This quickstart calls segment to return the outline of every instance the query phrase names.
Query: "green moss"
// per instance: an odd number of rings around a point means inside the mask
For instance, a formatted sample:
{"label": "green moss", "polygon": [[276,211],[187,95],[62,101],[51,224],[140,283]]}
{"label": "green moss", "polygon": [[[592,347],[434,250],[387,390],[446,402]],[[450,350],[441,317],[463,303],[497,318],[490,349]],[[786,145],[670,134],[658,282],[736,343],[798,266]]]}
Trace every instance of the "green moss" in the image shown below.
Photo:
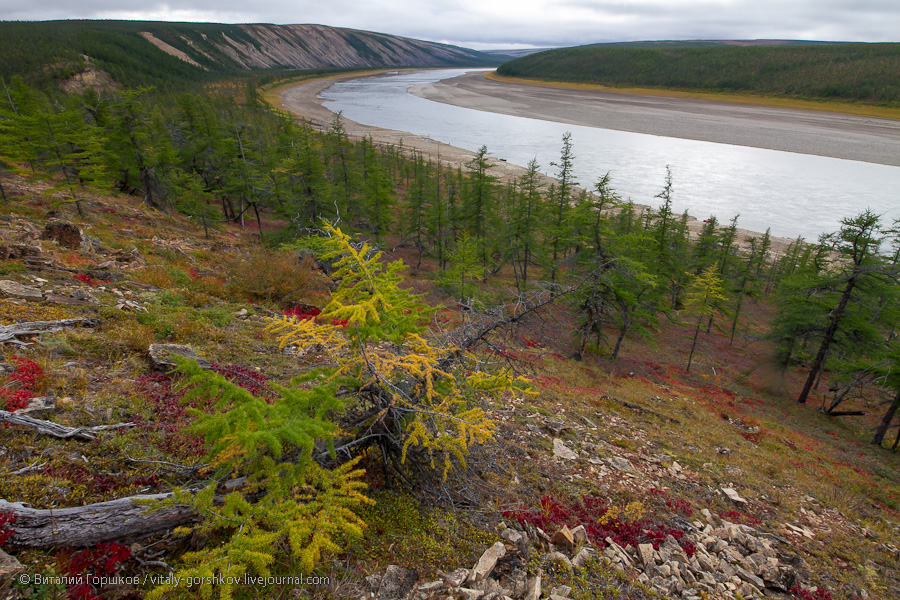
{"label": "green moss", "polygon": [[16,261],[0,261],[0,275],[6,275],[20,273],[24,273],[28,271],[28,270],[23,264]]}
{"label": "green moss", "polygon": [[474,561],[485,548],[496,541],[496,536],[487,533],[453,512],[423,506],[414,498],[405,494],[384,491],[370,494],[377,504],[364,508],[360,515],[368,525],[364,540],[359,546],[359,558],[378,564],[395,561],[398,556],[404,557],[404,566],[416,568],[421,575],[433,573],[438,568],[451,569]]}

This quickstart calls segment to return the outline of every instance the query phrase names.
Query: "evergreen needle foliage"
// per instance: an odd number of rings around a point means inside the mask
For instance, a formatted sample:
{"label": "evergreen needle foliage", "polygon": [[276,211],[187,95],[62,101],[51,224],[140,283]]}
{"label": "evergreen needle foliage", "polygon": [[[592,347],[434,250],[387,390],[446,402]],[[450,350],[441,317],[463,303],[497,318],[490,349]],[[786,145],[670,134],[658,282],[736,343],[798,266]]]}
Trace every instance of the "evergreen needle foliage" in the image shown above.
{"label": "evergreen needle foliage", "polygon": [[496,396],[527,386],[527,380],[506,374],[490,374],[467,366],[467,356],[448,344],[431,339],[425,326],[431,309],[416,296],[399,287],[402,261],[385,264],[368,245],[355,246],[341,230],[325,225],[330,236],[323,259],[336,261],[338,286],[317,320],[297,320],[290,316],[275,321],[269,328],[279,334],[282,346],[295,345],[302,350],[319,346],[329,354],[334,364],[324,385],[331,391],[341,381],[346,398],[354,398],[341,425],[348,434],[344,447],[380,446],[384,456],[396,458],[396,463],[424,471],[439,468],[445,478],[455,462],[463,466],[471,444],[486,442],[493,436],[493,424],[484,410],[471,401],[480,396]]}
{"label": "evergreen needle foliage", "polygon": [[[180,370],[187,376],[184,385],[191,387],[184,399],[200,398],[212,401],[208,412],[194,410],[197,419],[192,429],[203,434],[209,448],[207,459],[215,473],[211,483],[198,493],[177,492],[172,502],[188,504],[206,519],[197,529],[211,538],[208,547],[184,555],[184,565],[177,574],[180,578],[200,578],[199,594],[204,598],[231,598],[235,589],[232,579],[248,574],[267,575],[281,550],[289,552],[303,570],[310,570],[325,552],[339,551],[341,539],[361,535],[363,523],[353,509],[371,501],[361,493],[365,485],[360,479],[364,472],[356,467],[356,459],[332,469],[324,468],[312,458],[317,443],[331,446],[337,427],[327,417],[342,406],[336,395],[336,383],[319,384],[308,389],[276,387],[279,396],[267,402],[212,371],[202,369],[194,362],[178,360]],[[185,591],[174,580],[151,591],[149,599],[168,598]],[[319,374],[315,371],[294,382],[297,386]],[[212,577],[220,578],[215,586]]]}

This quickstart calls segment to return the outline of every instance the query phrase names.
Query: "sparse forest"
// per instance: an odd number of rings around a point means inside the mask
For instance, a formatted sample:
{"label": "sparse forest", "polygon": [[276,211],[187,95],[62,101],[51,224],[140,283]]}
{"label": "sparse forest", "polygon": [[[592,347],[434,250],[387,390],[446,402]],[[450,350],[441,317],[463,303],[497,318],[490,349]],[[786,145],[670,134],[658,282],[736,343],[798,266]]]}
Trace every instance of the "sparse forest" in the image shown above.
{"label": "sparse forest", "polygon": [[554,50],[534,54],[505,63],[497,69],[500,75],[566,82],[589,83],[618,87],[641,87],[783,96],[803,99],[857,101],[896,107],[900,101],[900,85],[895,77],[900,65],[900,45],[894,43],[868,44],[805,44],[746,47],[739,46],[636,48],[623,48],[596,45]]}
{"label": "sparse forest", "polygon": [[[899,439],[900,229],[869,212],[845,218],[840,231],[775,252],[768,233],[740,239],[737,215],[724,224],[711,215],[692,236],[688,216],[671,210],[679,185],[670,172],[647,208],[621,198],[608,174],[591,183],[573,180],[578,148],[563,136],[553,184],[544,185],[536,161],[515,181],[495,178],[487,145],[457,169],[408,148],[350,139],[339,114],[323,132],[266,107],[255,84],[220,85],[178,94],[137,87],[107,94],[48,95],[15,76],[0,82],[0,184],[5,277],[38,295],[35,303],[7,284],[0,316],[6,344],[1,406],[0,546],[44,575],[139,575],[143,583],[115,586],[14,584],[19,597],[125,598],[234,597],[363,598],[368,577],[400,563],[433,578],[447,595],[489,579],[475,574],[496,543],[497,583],[552,589],[569,598],[643,598],[652,593],[701,598],[891,598],[898,588],[900,482]],[[328,586],[210,584],[218,579],[291,575],[301,572],[327,578]],[[41,508],[91,510],[105,526],[79,528],[63,514],[51,526]],[[177,356],[153,371],[145,355],[160,344],[190,345],[196,361]],[[62,220],[80,234],[75,245],[46,233]],[[31,422],[18,412],[46,397],[56,404]],[[452,569],[473,565],[471,580],[448,584]],[[527,597],[511,587],[464,597]],[[163,580],[170,573],[199,581],[193,588]],[[134,510],[152,502],[159,512]]]}

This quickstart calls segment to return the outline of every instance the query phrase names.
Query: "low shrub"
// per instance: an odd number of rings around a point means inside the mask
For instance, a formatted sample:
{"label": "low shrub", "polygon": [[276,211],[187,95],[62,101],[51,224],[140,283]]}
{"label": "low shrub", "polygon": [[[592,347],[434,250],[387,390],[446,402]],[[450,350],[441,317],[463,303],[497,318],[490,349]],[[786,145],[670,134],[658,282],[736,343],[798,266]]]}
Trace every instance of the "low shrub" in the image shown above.
{"label": "low shrub", "polygon": [[632,503],[623,508],[608,505],[601,499],[589,496],[584,496],[578,504],[561,503],[548,495],[540,500],[540,509],[530,509],[522,508],[504,512],[505,517],[517,520],[521,524],[529,523],[551,533],[565,525],[571,528],[583,525],[590,540],[595,547],[602,549],[607,545],[605,541],[607,536],[622,547],[630,545],[635,547],[641,543],[651,543],[656,550],[671,535],[690,558],[696,551],[695,545],[685,537],[684,532],[661,523],[654,523],[644,517],[643,508],[639,503]]}
{"label": "low shrub", "polygon": [[14,371],[8,375],[0,388],[0,399],[5,405],[5,410],[10,411],[18,410],[27,406],[29,400],[35,396],[35,388],[41,384],[45,374],[37,363],[29,359],[15,355],[9,359],[15,367]]}
{"label": "low shrub", "polygon": [[295,253],[281,250],[260,249],[252,249],[248,254],[235,260],[229,269],[230,277],[228,286],[234,294],[242,299],[249,298],[254,300],[280,304],[310,302],[317,294],[321,294],[327,289],[324,277],[316,271],[310,257],[300,261]]}

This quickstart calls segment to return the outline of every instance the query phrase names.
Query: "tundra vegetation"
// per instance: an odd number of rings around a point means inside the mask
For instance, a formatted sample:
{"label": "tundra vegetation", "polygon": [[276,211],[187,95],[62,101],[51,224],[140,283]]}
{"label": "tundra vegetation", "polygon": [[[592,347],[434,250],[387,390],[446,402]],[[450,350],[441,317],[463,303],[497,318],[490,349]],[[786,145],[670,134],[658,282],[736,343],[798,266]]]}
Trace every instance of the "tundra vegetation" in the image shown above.
{"label": "tundra vegetation", "polygon": [[[795,598],[889,598],[898,588],[900,501],[898,393],[898,230],[870,212],[846,218],[838,232],[774,252],[769,233],[738,239],[736,216],[724,226],[713,216],[694,237],[687,216],[672,212],[678,182],[670,172],[649,208],[619,197],[608,175],[579,189],[570,172],[578,152],[564,136],[554,185],[543,187],[535,161],[519,180],[498,181],[486,146],[463,168],[451,168],[408,149],[349,138],[338,115],[324,132],[270,110],[252,87],[215,86],[176,96],[142,88],[72,96],[40,91],[13,77],[0,90],[0,170],[4,278],[28,287],[3,284],[4,357],[0,543],[34,573],[140,575],[143,583],[112,588],[15,584],[28,597],[278,597],[297,587],[156,586],[143,575],[221,576],[314,574],[329,577],[329,585],[296,588],[297,597],[358,597],[364,577],[398,561],[426,576],[472,563],[498,538],[497,520],[546,527],[583,525],[595,547],[662,545],[670,535],[687,554],[692,514],[703,509],[787,540],[780,551],[803,565]],[[642,597],[633,575],[596,564],[589,570],[546,569],[545,581],[571,587],[572,598]],[[143,531],[115,529],[117,504],[108,506],[107,537],[65,526],[59,510],[137,496],[150,495],[157,510],[128,521]],[[205,364],[174,358],[178,370],[153,373],[145,357],[160,343],[190,345]],[[53,508],[66,545],[40,539],[33,510]],[[36,398],[55,398],[55,406],[34,409],[57,429],[21,419]],[[79,240],[53,236],[63,220]],[[740,511],[722,487],[741,491]],[[534,576],[541,565],[537,558],[523,565]]]}

